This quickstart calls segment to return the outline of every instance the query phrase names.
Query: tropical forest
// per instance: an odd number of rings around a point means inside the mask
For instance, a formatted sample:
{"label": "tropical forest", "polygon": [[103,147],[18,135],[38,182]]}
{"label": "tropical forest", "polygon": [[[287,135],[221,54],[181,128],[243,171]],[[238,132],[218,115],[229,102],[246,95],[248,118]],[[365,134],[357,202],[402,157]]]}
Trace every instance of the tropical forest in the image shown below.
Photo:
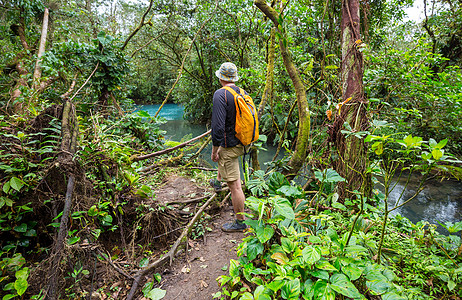
{"label": "tropical forest", "polygon": [[[0,299],[221,299],[226,300],[443,299],[462,299],[462,0],[6,0],[0,0]],[[234,213],[231,183],[214,188],[218,174],[212,151],[212,117],[214,93],[221,88],[216,71],[227,61],[235,64],[240,79],[234,83],[253,99],[259,137],[239,159],[240,181],[245,197],[244,213]],[[223,224],[244,216],[245,230],[231,233],[222,231]]]}

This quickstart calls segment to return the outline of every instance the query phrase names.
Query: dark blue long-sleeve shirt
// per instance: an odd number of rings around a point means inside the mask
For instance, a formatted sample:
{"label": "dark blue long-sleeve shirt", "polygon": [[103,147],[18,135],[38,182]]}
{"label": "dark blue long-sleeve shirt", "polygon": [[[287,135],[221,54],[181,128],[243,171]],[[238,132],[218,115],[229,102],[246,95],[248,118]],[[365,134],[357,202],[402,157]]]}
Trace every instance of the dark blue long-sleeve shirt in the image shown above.
{"label": "dark blue long-sleeve shirt", "polygon": [[[235,134],[236,112],[233,94],[225,89],[219,89],[214,94],[213,98],[212,121],[211,125],[212,127],[212,140],[213,146],[229,147],[233,147],[242,143],[236,138]],[[235,86],[230,87],[239,93],[239,88]]]}

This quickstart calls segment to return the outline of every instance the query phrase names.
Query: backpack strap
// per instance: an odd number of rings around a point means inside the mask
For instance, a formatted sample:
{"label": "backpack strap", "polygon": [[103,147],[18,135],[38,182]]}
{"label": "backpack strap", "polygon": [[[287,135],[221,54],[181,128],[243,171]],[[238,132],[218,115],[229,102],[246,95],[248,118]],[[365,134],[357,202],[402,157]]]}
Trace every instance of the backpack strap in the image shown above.
{"label": "backpack strap", "polygon": [[[224,89],[232,93],[235,98],[237,95],[238,95],[236,91],[230,87],[229,86],[225,86],[221,88]],[[239,88],[240,90],[242,89],[240,88]]]}
{"label": "backpack strap", "polygon": [[[224,89],[232,93],[233,96],[238,109],[239,109],[239,113],[242,114],[241,109],[238,102],[236,100],[237,96],[238,98],[238,94],[235,90],[228,86],[225,86],[221,88]],[[243,98],[242,91],[243,91],[240,87],[239,90],[240,90],[240,94]],[[226,98],[226,93],[225,96]]]}

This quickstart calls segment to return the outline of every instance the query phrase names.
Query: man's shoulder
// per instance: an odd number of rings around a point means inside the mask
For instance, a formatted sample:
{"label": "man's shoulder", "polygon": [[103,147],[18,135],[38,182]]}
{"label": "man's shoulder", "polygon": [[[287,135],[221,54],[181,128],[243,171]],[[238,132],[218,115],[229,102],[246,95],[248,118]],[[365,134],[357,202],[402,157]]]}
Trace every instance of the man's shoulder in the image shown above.
{"label": "man's shoulder", "polygon": [[223,94],[227,91],[223,88],[219,88],[221,89],[217,89],[214,93],[214,97],[217,96],[225,95]]}

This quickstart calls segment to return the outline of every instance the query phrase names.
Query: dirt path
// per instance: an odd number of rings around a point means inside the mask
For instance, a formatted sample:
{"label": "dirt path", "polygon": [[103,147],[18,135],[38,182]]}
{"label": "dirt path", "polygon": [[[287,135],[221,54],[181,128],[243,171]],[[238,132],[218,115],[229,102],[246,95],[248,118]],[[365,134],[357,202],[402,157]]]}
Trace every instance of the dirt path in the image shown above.
{"label": "dirt path", "polygon": [[[171,300],[175,299],[182,300],[193,299],[197,300],[208,299],[212,299],[214,294],[220,290],[216,279],[221,275],[228,274],[229,263],[230,259],[237,259],[236,250],[238,244],[245,235],[242,233],[225,233],[221,231],[221,226],[226,222],[231,222],[234,218],[234,214],[231,206],[225,204],[224,208],[212,217],[208,226],[212,231],[206,231],[205,235],[195,240],[189,239],[188,246],[188,251],[181,254],[176,258],[172,266],[166,265],[157,271],[162,274],[162,279],[160,288],[167,291],[166,296],[162,299]],[[189,182],[183,178],[175,178],[170,181],[175,182],[174,186],[181,182],[183,188],[177,188],[172,194],[169,190],[169,184],[166,184],[159,195],[174,195],[177,197],[187,198],[188,193],[194,192],[195,196],[199,194],[200,188]]]}
{"label": "dirt path", "polygon": [[241,239],[244,237],[244,233],[225,233],[221,231],[221,225],[226,222],[233,220],[234,216],[231,209],[224,209],[210,225],[213,231],[206,233],[205,239],[190,240],[186,258],[184,254],[177,258],[171,268],[168,269],[168,274],[163,275],[162,288],[168,291],[164,299],[168,300],[179,299],[212,299],[214,293],[220,290],[216,279],[221,275],[228,274],[229,263],[230,259],[237,259],[236,252],[236,248]]}

